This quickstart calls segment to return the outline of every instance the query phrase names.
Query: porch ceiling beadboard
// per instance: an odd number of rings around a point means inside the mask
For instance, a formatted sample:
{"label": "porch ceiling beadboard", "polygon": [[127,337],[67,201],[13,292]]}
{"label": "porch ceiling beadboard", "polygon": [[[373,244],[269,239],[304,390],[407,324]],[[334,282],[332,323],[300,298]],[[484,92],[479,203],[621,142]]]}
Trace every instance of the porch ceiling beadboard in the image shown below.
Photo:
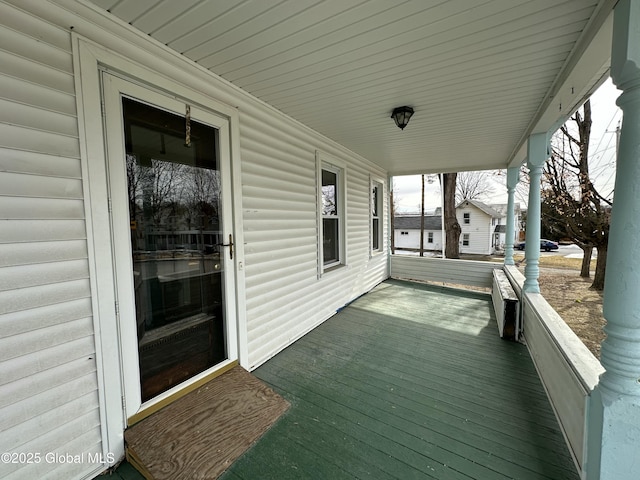
{"label": "porch ceiling beadboard", "polygon": [[[316,0],[269,0],[229,2],[191,0],[170,3],[160,0],[93,0],[93,3],[280,110],[396,174],[500,168],[521,160],[517,153],[532,129],[550,129],[558,116],[567,115],[606,73],[611,40],[606,34],[597,39],[604,47],[582,55],[614,4],[614,0],[449,0],[395,1],[383,0],[346,0],[323,2]],[[411,105],[416,113],[405,130],[400,131],[389,117],[394,106]],[[567,72],[579,62],[587,63],[579,77],[571,77]],[[555,112],[553,117],[543,115],[547,110]]]}

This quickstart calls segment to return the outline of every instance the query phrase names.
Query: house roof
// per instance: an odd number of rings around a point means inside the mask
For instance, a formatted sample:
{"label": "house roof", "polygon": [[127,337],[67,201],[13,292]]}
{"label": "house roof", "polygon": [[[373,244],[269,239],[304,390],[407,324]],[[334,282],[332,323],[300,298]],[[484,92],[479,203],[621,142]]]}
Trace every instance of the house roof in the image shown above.
{"label": "house roof", "polygon": [[[500,204],[490,204],[489,206],[500,214],[501,217],[506,217],[507,215],[508,208],[508,204],[502,203]],[[521,212],[521,207],[519,202],[515,202],[514,205],[514,210],[517,215]]]}
{"label": "house roof", "polygon": [[479,209],[485,213],[493,218],[500,218],[504,216],[499,212],[493,208],[488,205],[483,203],[476,200],[464,200],[457,205],[456,208],[459,208],[465,204],[469,204]]}
{"label": "house roof", "polygon": [[[90,0],[81,2],[108,16],[113,16],[301,122],[384,168],[391,175],[505,168],[524,161],[527,137],[532,133],[549,131],[570,115],[606,77],[610,62],[613,0],[452,1],[314,0],[207,1],[123,0]],[[400,131],[389,117],[394,107],[411,105],[416,113],[404,131]]]}
{"label": "house roof", "polygon": [[[394,228],[397,229],[420,230],[420,216],[413,215],[415,216],[394,216]],[[438,231],[442,230],[442,220],[440,215],[425,215],[424,220],[425,218],[424,229],[427,230]]]}

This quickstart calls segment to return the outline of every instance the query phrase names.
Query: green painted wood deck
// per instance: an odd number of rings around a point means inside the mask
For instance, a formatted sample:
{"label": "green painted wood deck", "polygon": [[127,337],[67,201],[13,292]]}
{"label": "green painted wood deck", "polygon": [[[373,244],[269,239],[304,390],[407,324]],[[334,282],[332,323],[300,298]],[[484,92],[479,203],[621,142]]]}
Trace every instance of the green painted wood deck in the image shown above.
{"label": "green painted wood deck", "polygon": [[390,279],[359,299],[253,372],[291,403],[290,409],[265,435],[220,477],[225,480],[308,479],[420,479],[457,480],[530,479],[578,480],[578,475],[525,345],[499,339],[491,299],[486,295]]}
{"label": "green painted wood deck", "polygon": [[227,480],[284,479],[337,479],[360,478],[383,479],[523,479],[579,479],[575,468],[525,345],[500,340],[489,296],[407,282],[389,280],[355,302],[253,372],[292,403],[288,412],[220,478]]}

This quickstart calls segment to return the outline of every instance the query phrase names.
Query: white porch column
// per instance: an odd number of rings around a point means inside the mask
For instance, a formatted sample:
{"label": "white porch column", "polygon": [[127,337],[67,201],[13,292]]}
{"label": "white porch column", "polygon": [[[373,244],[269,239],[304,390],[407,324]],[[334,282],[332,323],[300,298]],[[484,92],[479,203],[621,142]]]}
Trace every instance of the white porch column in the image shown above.
{"label": "white porch column", "polygon": [[588,478],[600,480],[630,480],[640,478],[640,269],[637,262],[640,254],[640,134],[640,3],[636,0],[620,0],[615,8],[611,68],[612,81],[623,91],[617,102],[624,114],[618,153],[614,205],[610,229],[603,311],[607,323],[605,330],[607,337],[602,344],[601,361],[606,370],[602,376],[591,400],[589,427]]}
{"label": "white porch column", "polygon": [[507,184],[508,194],[507,215],[507,219],[505,239],[505,254],[504,265],[514,265],[513,253],[514,251],[515,223],[515,202],[514,200],[516,187],[519,181],[519,167],[513,167],[508,169],[507,170]]}
{"label": "white porch column", "polygon": [[530,182],[527,212],[525,257],[526,261],[525,270],[525,281],[523,287],[524,292],[540,293],[538,281],[539,269],[541,218],[541,179],[543,167],[547,157],[548,142],[546,133],[531,134],[528,141],[528,152],[527,165],[529,169]]}

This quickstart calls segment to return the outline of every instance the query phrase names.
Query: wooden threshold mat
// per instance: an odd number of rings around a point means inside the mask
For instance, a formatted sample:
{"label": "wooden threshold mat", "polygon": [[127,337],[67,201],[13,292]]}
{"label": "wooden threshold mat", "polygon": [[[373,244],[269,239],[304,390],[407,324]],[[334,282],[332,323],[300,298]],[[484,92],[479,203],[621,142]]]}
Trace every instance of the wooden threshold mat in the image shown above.
{"label": "wooden threshold mat", "polygon": [[198,479],[203,480],[216,479],[265,432],[289,407],[288,402],[259,380],[241,367],[237,366],[126,430],[125,439],[127,458],[147,479],[162,480]]}

